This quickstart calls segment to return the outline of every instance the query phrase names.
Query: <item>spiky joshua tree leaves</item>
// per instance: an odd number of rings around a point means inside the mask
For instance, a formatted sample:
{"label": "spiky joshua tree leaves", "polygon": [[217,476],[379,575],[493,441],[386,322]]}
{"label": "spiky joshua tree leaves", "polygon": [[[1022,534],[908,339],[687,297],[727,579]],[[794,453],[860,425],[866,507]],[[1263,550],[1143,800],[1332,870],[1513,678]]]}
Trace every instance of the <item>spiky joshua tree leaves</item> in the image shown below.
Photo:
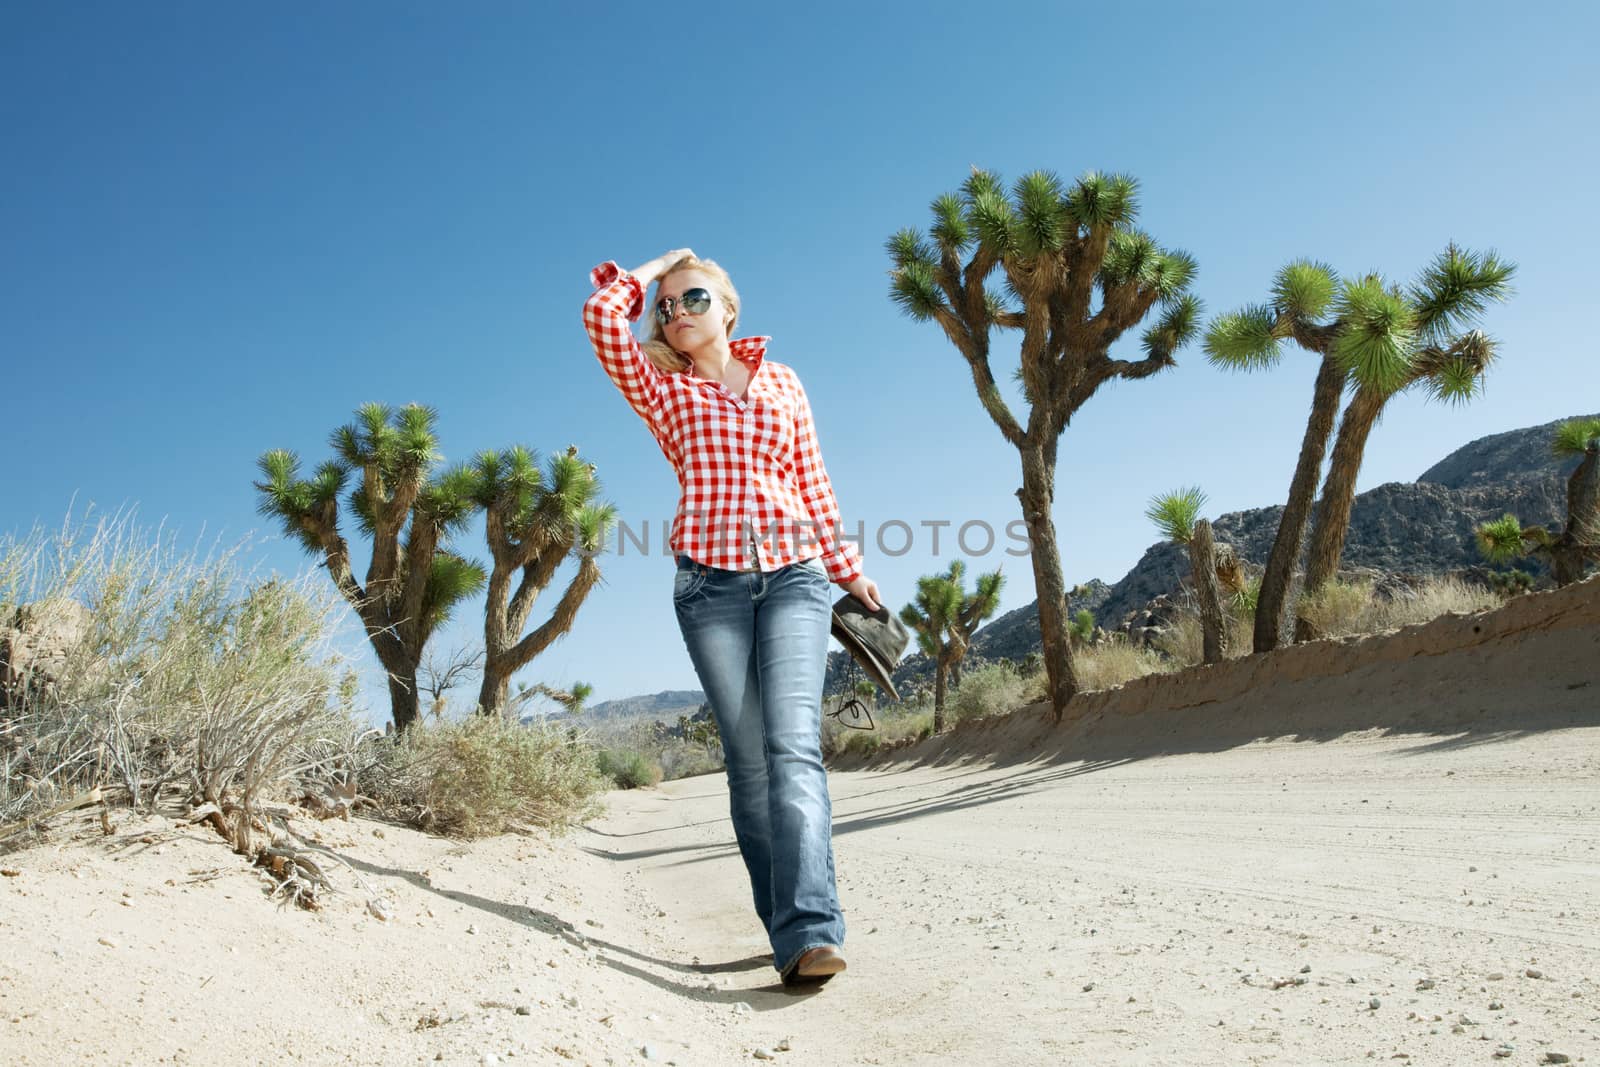
{"label": "spiky joshua tree leaves", "polygon": [[[401,732],[416,722],[418,711],[417,673],[427,641],[460,601],[482,588],[486,577],[481,565],[448,549],[450,538],[462,529],[475,511],[470,470],[454,468],[435,474],[438,459],[434,409],[413,403],[397,410],[376,402],[358,408],[355,421],[333,432],[331,442],[336,457],[320,464],[310,478],[301,478],[296,453],[281,449],[265,452],[257,462],[263,479],[255,484],[261,513],[278,519],[309,553],[321,556],[337,588],[359,616],[369,640],[388,676],[394,727]],[[340,495],[353,474],[357,479],[345,500],[361,532],[372,538],[372,556],[363,582],[352,571],[349,546],[340,529]]]}
{"label": "spiky joshua tree leaves", "polygon": [[[891,295],[908,316],[937,323],[968,365],[980,404],[1021,458],[1022,484],[1018,494],[1030,539],[1043,648],[1052,705],[1059,720],[1077,687],[1071,661],[1068,608],[1052,511],[1058,442],[1073,414],[1109,380],[1143,378],[1174,365],[1174,354],[1196,331],[1201,305],[1187,291],[1197,267],[1188,253],[1166,250],[1136,227],[1136,182],[1128,176],[1088,173],[1069,185],[1045,170],[1026,174],[1008,192],[994,173],[975,169],[959,191],[933,200],[930,232],[902,229],[886,243],[893,264]],[[1013,413],[996,382],[990,360],[996,330],[1018,331],[1021,363],[1016,373],[1028,408],[1021,420]],[[1143,359],[1112,359],[1111,345],[1154,312],[1142,335]],[[994,290],[987,283],[998,270],[1003,287]]]}
{"label": "spiky joshua tree leaves", "polygon": [[1563,586],[1582,580],[1590,563],[1600,563],[1600,419],[1574,419],[1559,425],[1551,443],[1553,454],[1564,458],[1581,457],[1567,482],[1567,522],[1559,535],[1539,526],[1524,528],[1513,514],[1476,528],[1479,547],[1492,562],[1507,562],[1533,552],[1548,557],[1556,585]]}
{"label": "spiky joshua tree leaves", "polygon": [[1313,534],[1306,586],[1308,592],[1332,574],[1342,550],[1366,437],[1390,397],[1420,383],[1437,398],[1458,401],[1471,397],[1494,356],[1494,343],[1476,329],[1462,332],[1490,302],[1505,299],[1514,267],[1492,253],[1476,254],[1451,246],[1407,289],[1389,285],[1375,274],[1341,280],[1327,264],[1310,261],[1291,262],[1277,273],[1268,302],[1220,315],[1207,329],[1204,346],[1211,363],[1230,369],[1255,370],[1276,365],[1288,340],[1320,358],[1311,409],[1283,515],[1262,577],[1255,621],[1254,650],[1261,653],[1277,647],[1285,621],[1288,593],[1312,511],[1323,462],[1346,384],[1357,387],[1344,416]]}
{"label": "spiky joshua tree leaves", "polygon": [[[615,507],[598,501],[599,486],[594,465],[582,460],[575,445],[550,459],[542,471],[532,450],[519,446],[504,450],[480,452],[470,471],[472,499],[486,510],[486,534],[493,559],[488,585],[484,635],[486,649],[479,703],[480,712],[506,713],[511,676],[572,628],[579,608],[602,576],[596,559],[616,521]],[[579,565],[546,621],[524,635],[523,631],[538,597],[549,586],[565,559],[576,554]]]}
{"label": "spiky joshua tree leaves", "polygon": [[1187,546],[1202,625],[1204,663],[1221,663],[1225,653],[1224,615],[1217,574],[1217,557],[1211,524],[1199,516],[1207,497],[1197,486],[1160,495],[1152,499],[1146,514],[1158,528],[1165,539]]}
{"label": "spiky joshua tree leaves", "polygon": [[944,730],[944,706],[948,679],[953,671],[958,673],[960,663],[970,647],[971,638],[980,624],[997,610],[1004,579],[999,570],[978,576],[975,591],[969,594],[964,589],[964,563],[954,560],[945,574],[921,577],[918,581],[918,593],[914,602],[901,608],[900,618],[917,636],[919,649],[935,663],[935,686],[934,733]]}

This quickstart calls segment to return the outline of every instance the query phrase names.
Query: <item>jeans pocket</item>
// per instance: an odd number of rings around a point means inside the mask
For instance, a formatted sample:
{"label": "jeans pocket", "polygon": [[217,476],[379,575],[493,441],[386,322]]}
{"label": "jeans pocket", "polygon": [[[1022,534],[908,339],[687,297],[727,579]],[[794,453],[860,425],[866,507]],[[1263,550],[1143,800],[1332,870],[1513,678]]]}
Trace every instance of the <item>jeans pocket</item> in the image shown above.
{"label": "jeans pocket", "polygon": [[804,561],[796,566],[821,576],[825,580],[829,580],[827,570],[825,565],[820,557],[814,557]]}
{"label": "jeans pocket", "polygon": [[705,568],[698,566],[691,567],[680,567],[675,574],[673,593],[674,602],[685,600],[693,596],[703,585],[707,578]]}

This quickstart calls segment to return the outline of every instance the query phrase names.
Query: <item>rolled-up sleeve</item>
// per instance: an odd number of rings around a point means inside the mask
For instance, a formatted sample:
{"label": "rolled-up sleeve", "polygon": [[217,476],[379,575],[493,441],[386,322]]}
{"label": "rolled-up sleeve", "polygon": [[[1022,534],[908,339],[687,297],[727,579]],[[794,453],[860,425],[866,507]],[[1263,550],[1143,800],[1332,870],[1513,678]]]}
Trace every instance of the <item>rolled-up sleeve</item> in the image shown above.
{"label": "rolled-up sleeve", "polygon": [[863,573],[861,555],[857,544],[843,537],[839,508],[824,464],[809,401],[797,375],[794,382],[797,393],[795,436],[795,471],[801,498],[815,527],[818,541],[823,549],[823,561],[831,581],[842,584],[852,581]]}
{"label": "rolled-up sleeve", "polygon": [[607,261],[591,270],[591,281],[596,289],[583,306],[584,324],[600,364],[631,406],[654,430],[656,425],[656,405],[663,373],[645,356],[630,326],[642,313],[644,301],[643,287],[634,276],[620,269],[614,261]]}

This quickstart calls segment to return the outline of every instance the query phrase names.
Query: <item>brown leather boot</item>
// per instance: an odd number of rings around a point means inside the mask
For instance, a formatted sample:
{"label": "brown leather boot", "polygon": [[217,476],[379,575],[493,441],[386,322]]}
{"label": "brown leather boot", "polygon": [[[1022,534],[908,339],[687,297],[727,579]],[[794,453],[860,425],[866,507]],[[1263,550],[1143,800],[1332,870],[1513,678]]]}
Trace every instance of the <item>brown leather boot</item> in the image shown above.
{"label": "brown leather boot", "polygon": [[821,984],[846,969],[846,961],[836,946],[824,945],[806,950],[783,976],[785,985],[810,984]]}

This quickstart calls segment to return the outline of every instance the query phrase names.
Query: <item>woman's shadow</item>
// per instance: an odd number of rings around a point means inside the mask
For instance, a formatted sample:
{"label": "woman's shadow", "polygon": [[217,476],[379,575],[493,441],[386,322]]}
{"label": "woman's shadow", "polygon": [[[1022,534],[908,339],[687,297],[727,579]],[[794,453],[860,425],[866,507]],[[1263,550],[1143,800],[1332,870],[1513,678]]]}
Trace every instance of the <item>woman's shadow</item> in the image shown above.
{"label": "woman's shadow", "polygon": [[[396,878],[453,902],[473,907],[564,941],[581,951],[597,950],[595,958],[604,965],[672,993],[692,1000],[732,1005],[743,1003],[758,1011],[777,1010],[820,989],[817,985],[785,986],[774,973],[771,985],[742,989],[720,989],[708,977],[714,975],[772,969],[772,957],[765,953],[727,962],[703,963],[696,958],[691,964],[662,959],[584,933],[573,924],[549,912],[529,906],[512,905],[464,891],[437,889],[426,875],[411,871],[380,866],[342,854],[340,858],[358,872]],[[656,974],[619,957],[625,957],[686,975],[705,975],[708,980],[697,985]]]}

